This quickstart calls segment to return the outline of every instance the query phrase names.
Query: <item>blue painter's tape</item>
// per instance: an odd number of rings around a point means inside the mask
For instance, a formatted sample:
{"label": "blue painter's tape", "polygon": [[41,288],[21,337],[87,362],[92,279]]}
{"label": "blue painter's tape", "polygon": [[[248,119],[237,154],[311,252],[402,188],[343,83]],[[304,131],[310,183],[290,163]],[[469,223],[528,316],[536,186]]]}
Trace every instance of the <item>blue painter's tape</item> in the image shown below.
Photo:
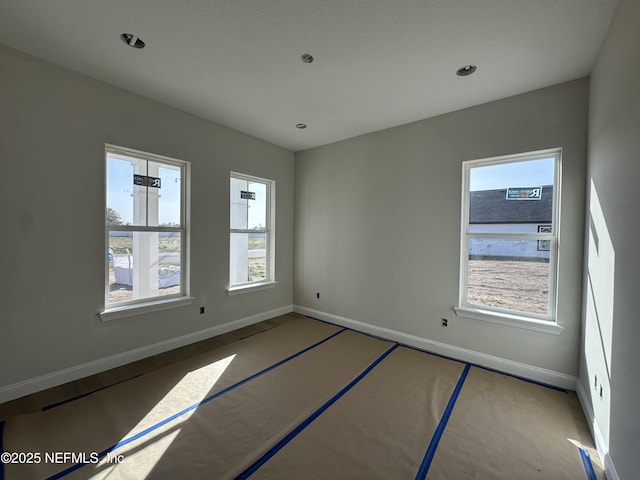
{"label": "blue painter's tape", "polygon": [[[433,356],[452,361],[466,365],[468,362],[463,361],[447,355],[440,354],[426,350],[422,348],[409,345],[401,345],[404,347],[415,351]],[[473,366],[473,364],[469,364]]]}
{"label": "blue painter's tape", "polygon": [[585,469],[588,480],[597,480],[597,477],[592,465],[588,451],[582,448],[579,448],[580,453],[583,465]]}
{"label": "blue painter's tape", "polygon": [[[209,402],[282,365],[332,339],[347,330],[344,328],[331,335],[268,367],[194,404],[147,428],[136,434],[126,438],[106,449],[98,453],[98,458],[103,458],[108,454],[148,434],[169,423],[187,413],[194,410],[200,406]],[[57,480],[87,465],[86,463],[78,463],[48,478],[47,480]]]}
{"label": "blue painter's tape", "polygon": [[348,330],[368,337],[387,342],[393,342],[397,343],[401,346],[405,346],[399,342],[395,342],[394,340],[378,335],[358,330],[335,323],[310,316],[306,316],[306,317],[319,322],[329,325],[344,328]]}
{"label": "blue painter's tape", "polygon": [[[468,364],[472,366],[496,373],[541,386],[547,388],[565,393],[567,393],[567,389],[544,383],[524,377],[514,374],[507,373],[503,371],[480,365],[472,362],[468,362],[446,355],[437,353],[415,346],[398,342],[403,347],[427,354],[459,363]],[[347,327],[342,327],[349,330],[375,338],[387,341],[391,341],[387,338],[367,333]],[[307,315],[308,318],[327,324],[335,326],[342,326],[335,323]]]}
{"label": "blue painter's tape", "polygon": [[508,373],[502,371],[479,365],[472,364],[472,366],[488,371],[496,373],[517,379],[522,381],[540,386],[546,388],[564,393],[567,393],[567,390],[563,388],[548,384],[517,375]]}
{"label": "blue painter's tape", "polygon": [[467,376],[471,366],[471,365],[467,363],[452,393],[443,415],[433,435],[421,464],[416,474],[415,480],[422,480],[426,479],[427,474],[434,456],[440,440],[443,434],[456,402]]}
{"label": "blue painter's tape", "polygon": [[[122,380],[106,386],[98,388],[89,392],[85,393],[69,398],[65,400],[46,405],[41,408],[42,412],[59,406],[85,397],[91,395],[100,391],[125,382],[132,379],[137,378],[144,374],[139,374],[124,380]],[[240,339],[242,340],[265,332],[256,332],[243,337]]]}
{"label": "blue painter's tape", "polygon": [[324,404],[314,412],[290,432],[260,458],[235,478],[237,480],[246,479],[256,471],[300,433],[310,424],[361,380],[394,350],[400,345],[396,343],[381,355],[362,372]]}

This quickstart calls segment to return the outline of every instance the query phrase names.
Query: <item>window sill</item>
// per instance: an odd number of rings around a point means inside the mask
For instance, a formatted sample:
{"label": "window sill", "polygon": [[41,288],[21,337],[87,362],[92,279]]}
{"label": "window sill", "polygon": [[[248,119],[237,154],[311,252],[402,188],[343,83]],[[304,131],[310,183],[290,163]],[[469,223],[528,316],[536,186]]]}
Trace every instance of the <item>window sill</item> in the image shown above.
{"label": "window sill", "polygon": [[550,334],[559,335],[565,328],[552,321],[547,321],[519,315],[500,313],[488,310],[478,308],[458,306],[453,308],[457,316],[484,321],[536,331]]}
{"label": "window sill", "polygon": [[266,289],[273,288],[277,286],[278,282],[274,281],[255,283],[230,287],[227,290],[228,295],[230,296],[248,293],[252,292]]}
{"label": "window sill", "polygon": [[162,300],[155,300],[143,303],[132,305],[128,305],[106,309],[102,312],[98,314],[99,318],[103,321],[108,321],[150,313],[190,305],[192,304],[195,298],[193,297],[180,297]]}

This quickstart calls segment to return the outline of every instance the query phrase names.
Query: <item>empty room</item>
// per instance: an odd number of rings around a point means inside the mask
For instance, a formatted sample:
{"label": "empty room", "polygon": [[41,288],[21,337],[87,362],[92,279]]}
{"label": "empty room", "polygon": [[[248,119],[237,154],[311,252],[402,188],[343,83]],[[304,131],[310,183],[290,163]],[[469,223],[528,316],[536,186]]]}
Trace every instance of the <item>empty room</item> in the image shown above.
{"label": "empty room", "polygon": [[634,312],[640,262],[637,251],[640,163],[640,3],[636,0],[353,0],[195,0],[89,1],[3,0],[0,4],[0,219],[3,229],[0,245],[0,479],[561,479],[637,479],[640,327]]}

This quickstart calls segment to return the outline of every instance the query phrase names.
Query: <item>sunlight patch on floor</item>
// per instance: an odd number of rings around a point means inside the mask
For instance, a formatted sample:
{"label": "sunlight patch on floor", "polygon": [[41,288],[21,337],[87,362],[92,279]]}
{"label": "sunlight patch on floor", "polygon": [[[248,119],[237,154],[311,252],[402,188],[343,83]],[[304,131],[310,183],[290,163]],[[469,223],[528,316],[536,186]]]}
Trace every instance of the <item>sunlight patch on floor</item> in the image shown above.
{"label": "sunlight patch on floor", "polygon": [[[95,465],[96,473],[90,478],[95,479],[120,478],[119,473],[126,471],[127,477],[135,473],[136,478],[144,478],[149,474],[171,445],[180,432],[180,425],[187,421],[196,412],[197,407],[189,410],[174,420],[151,431],[140,438],[113,451],[111,459],[120,455],[123,459],[123,463],[108,463],[109,457],[105,457],[99,464]],[[148,428],[152,428],[169,417],[202,401],[209,395],[217,382],[235,358],[235,354],[187,373],[137,425],[121,438],[121,442],[126,440]]]}

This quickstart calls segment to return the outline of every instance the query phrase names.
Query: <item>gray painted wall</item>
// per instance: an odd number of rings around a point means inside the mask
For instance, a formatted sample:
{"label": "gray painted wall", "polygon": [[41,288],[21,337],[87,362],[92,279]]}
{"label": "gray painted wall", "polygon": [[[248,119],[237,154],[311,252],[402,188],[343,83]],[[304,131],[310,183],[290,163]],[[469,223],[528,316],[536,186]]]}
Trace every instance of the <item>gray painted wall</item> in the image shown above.
{"label": "gray painted wall", "polygon": [[[296,305],[570,375],[578,375],[583,247],[588,81],[583,79],[301,152],[296,155],[295,279],[294,300]],[[558,318],[565,329],[559,336],[454,316],[452,309],[458,299],[460,217],[462,161],[550,148],[563,147],[563,164],[561,230],[562,252],[560,256]],[[441,316],[450,319],[449,328],[440,327]]]}
{"label": "gray painted wall", "polygon": [[[640,236],[638,183],[640,178],[640,120],[637,115],[640,110],[640,33],[636,22],[640,17],[640,3],[636,0],[621,0],[592,75],[590,98],[588,181],[590,195],[588,199],[585,270],[584,349],[581,356],[580,380],[591,404],[598,427],[620,479],[638,478],[637,457],[640,450],[640,418],[638,414],[638,399],[640,395],[640,347],[640,325],[637,309],[640,263],[637,247]],[[599,389],[600,385],[604,388],[602,398]],[[597,376],[599,385],[595,386]]]}
{"label": "gray painted wall", "polygon": [[[2,168],[0,195],[0,316],[0,387],[42,375],[292,304],[293,242],[294,153],[9,49],[0,45],[0,160]],[[96,315],[104,306],[104,268],[105,142],[191,161],[191,218],[191,294],[198,298],[192,306],[103,323]],[[229,174],[230,170],[277,180],[276,288],[229,298],[225,289],[228,282],[228,258]],[[206,305],[206,314],[199,315],[199,305]]]}
{"label": "gray painted wall", "polygon": [[[434,340],[573,375],[579,372],[582,389],[593,394],[592,382],[596,374],[603,385],[603,397],[588,398],[621,479],[633,477],[640,436],[635,406],[640,389],[638,377],[640,325],[634,310],[640,259],[635,255],[639,226],[635,221],[640,204],[637,196],[640,94],[640,36],[633,20],[640,17],[640,4],[632,0],[621,0],[591,80],[590,104],[588,80],[580,80],[298,153],[296,166],[291,152],[0,46],[0,163],[3,172],[0,193],[0,273],[0,387],[287,305],[292,303]],[[457,301],[461,161],[465,160],[563,146],[562,244],[559,317],[566,330],[558,336],[454,317],[451,308]],[[199,298],[192,307],[103,323],[95,316],[103,305],[104,211],[104,146],[106,142],[192,161],[192,294]],[[235,297],[226,296],[227,273],[228,172],[232,170],[277,180],[277,288]],[[580,317],[583,240],[586,231],[583,319],[585,336],[580,341]],[[585,179],[588,104],[589,108],[589,165]],[[294,255],[294,172],[296,185],[295,259]],[[451,320],[447,330],[438,326],[443,315]],[[208,307],[205,316],[197,313],[201,303]],[[585,226],[584,196],[588,196]]]}

